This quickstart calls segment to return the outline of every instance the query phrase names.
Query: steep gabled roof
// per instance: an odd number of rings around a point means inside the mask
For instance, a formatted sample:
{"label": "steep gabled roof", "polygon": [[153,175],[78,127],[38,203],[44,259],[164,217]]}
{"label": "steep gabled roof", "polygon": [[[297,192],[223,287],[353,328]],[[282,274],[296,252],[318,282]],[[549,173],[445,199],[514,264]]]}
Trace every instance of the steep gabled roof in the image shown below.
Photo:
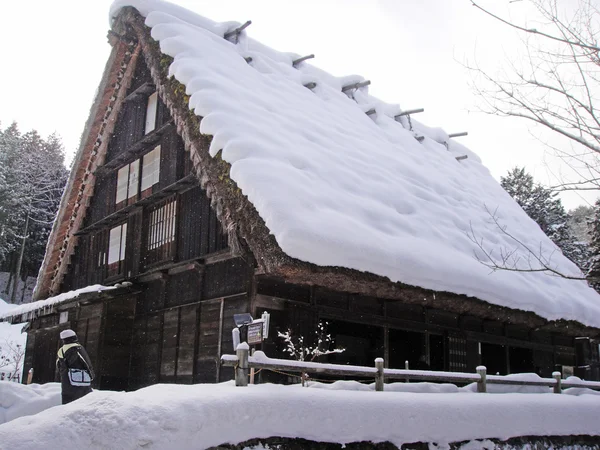
{"label": "steep gabled roof", "polygon": [[[386,104],[368,94],[368,86],[347,88],[365,80],[359,77],[336,78],[304,62],[293,64],[299,55],[277,52],[247,37],[244,31],[222,38],[240,24],[217,24],[176,6],[156,1],[123,1],[113,4],[113,16],[124,4],[136,7],[143,16],[162,52],[174,58],[168,72],[186,87],[190,107],[201,119],[200,133],[213,136],[209,151],[213,157],[222,151],[221,157],[231,165],[230,177],[252,203],[281,248],[290,257],[322,266],[339,266],[380,275],[406,284],[467,295],[512,308],[532,310],[548,319],[572,318],[588,325],[600,326],[600,297],[582,281],[566,280],[543,273],[492,272],[477,259],[485,257],[473,239],[473,232],[490,251],[517,251],[519,268],[528,268],[531,255],[493,222],[491,215],[524,245],[547,256],[558,272],[575,276],[582,275],[490,175],[477,156],[448,137],[441,129],[430,129],[416,122],[394,118],[402,112],[398,106]],[[424,136],[422,143],[414,135]]]}
{"label": "steep gabled roof", "polygon": [[[600,328],[600,296],[583,281],[568,280],[543,273],[492,272],[477,259],[485,257],[474,239],[483,239],[484,248],[497,252],[510,250],[525,269],[532,257],[493,221],[492,216],[522,243],[550,258],[554,269],[566,274],[580,276],[579,272],[491,176],[478,157],[439,129],[431,129],[403,115],[399,106],[387,104],[369,95],[367,83],[359,76],[336,78],[305,62],[294,63],[300,55],[277,52],[247,37],[246,31],[234,32],[240,23],[215,23],[177,6],[155,0],[117,0],[110,11],[117,30],[126,33],[129,26],[140,41],[161,96],[170,109],[199,175],[231,235],[241,234],[256,258],[260,270],[307,282],[327,281],[331,288],[338,283],[344,288],[389,297],[401,287],[384,280],[467,296],[512,309],[530,311],[547,320],[569,320]],[[154,41],[150,40],[138,14],[127,6],[132,6],[142,15]],[[467,312],[475,303],[451,306],[456,311]]]}

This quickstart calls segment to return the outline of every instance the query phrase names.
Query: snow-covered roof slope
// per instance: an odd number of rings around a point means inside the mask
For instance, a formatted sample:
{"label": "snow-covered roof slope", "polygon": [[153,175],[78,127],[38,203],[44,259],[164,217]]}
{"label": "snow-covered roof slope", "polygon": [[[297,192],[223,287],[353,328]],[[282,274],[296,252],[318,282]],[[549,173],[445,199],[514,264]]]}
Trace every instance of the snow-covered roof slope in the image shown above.
{"label": "snow-covered roof slope", "polygon": [[21,320],[25,321],[31,319],[31,313],[35,314],[37,311],[42,310],[51,311],[51,309],[58,304],[73,300],[80,296],[81,294],[92,293],[101,293],[99,292],[114,290],[121,287],[131,285],[131,283],[126,282],[112,286],[93,285],[64,293],[42,300],[16,306],[4,310],[0,309],[0,320],[13,317],[23,316]]}
{"label": "snow-covered roof slope", "polygon": [[[200,132],[213,136],[210,152],[214,156],[222,149],[222,158],[231,164],[230,175],[255,207],[283,251],[289,256],[322,266],[338,266],[369,272],[411,285],[472,296],[500,305],[534,312],[547,319],[571,319],[600,328],[600,297],[582,281],[567,280],[544,273],[493,272],[478,260],[484,257],[471,234],[495,255],[515,251],[518,267],[529,268],[532,255],[494,223],[490,214],[495,214],[501,227],[535,252],[550,258],[551,267],[567,275],[582,276],[576,266],[568,260],[497,183],[475,154],[451,139],[440,129],[432,129],[407,118],[394,119],[401,111],[399,106],[387,104],[369,95],[367,86],[342,92],[342,88],[364,79],[357,76],[337,78],[307,63],[291,64],[299,55],[277,52],[247,37],[243,31],[235,44],[222,37],[239,25],[234,23],[217,24],[182,8],[157,0],[117,0],[110,11],[113,18],[127,4],[139,9],[163,53],[175,58],[169,70],[191,95],[189,105],[202,120]],[[420,143],[414,135],[426,136]],[[317,83],[312,89],[304,85]],[[365,114],[375,108],[375,114]]]}

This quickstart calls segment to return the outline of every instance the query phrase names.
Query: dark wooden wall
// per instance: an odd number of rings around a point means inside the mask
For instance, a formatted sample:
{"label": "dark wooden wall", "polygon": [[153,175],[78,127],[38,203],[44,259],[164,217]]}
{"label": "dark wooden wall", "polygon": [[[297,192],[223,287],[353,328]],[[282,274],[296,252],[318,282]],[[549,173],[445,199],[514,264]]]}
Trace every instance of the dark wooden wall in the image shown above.
{"label": "dark wooden wall", "polygon": [[[499,361],[498,372],[503,373],[518,371],[536,372],[547,377],[560,365],[575,366],[575,356],[573,339],[538,331],[533,331],[520,326],[481,319],[473,316],[462,315],[395,301],[357,295],[314,287],[295,285],[282,280],[259,276],[256,289],[257,295],[251,306],[251,312],[258,316],[265,309],[272,314],[272,335],[265,347],[281,356],[283,347],[276,337],[278,330],[283,331],[290,326],[297,335],[312,336],[319,320],[331,321],[334,329],[346,323],[355,324],[358,336],[362,327],[371,327],[366,337],[382,358],[403,368],[404,359],[409,359],[412,368],[418,363],[419,355],[427,356],[431,369],[473,372],[487,357]],[[343,362],[344,356],[334,356],[331,362]],[[423,351],[412,351],[411,346],[419,346]],[[360,364],[371,365],[373,361],[365,360]],[[371,358],[371,353],[366,353],[363,358]],[[394,351],[401,351],[399,359]],[[480,354],[481,343],[485,344]],[[340,332],[348,334],[348,329]]]}
{"label": "dark wooden wall", "polygon": [[170,383],[187,383],[214,382],[230,378],[233,374],[219,367],[220,354],[232,352],[231,330],[234,326],[233,314],[249,311],[249,292],[252,279],[252,270],[247,261],[241,258],[230,258],[210,264],[202,265],[193,263],[182,266],[146,282],[146,288],[138,298],[131,345],[130,388],[137,388],[159,382]]}

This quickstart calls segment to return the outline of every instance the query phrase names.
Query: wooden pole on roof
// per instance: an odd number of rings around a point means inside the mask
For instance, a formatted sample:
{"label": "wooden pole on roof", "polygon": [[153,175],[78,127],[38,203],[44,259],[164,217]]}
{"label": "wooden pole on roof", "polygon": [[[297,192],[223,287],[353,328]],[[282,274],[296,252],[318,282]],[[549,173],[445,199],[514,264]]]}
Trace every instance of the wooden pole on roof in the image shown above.
{"label": "wooden pole on roof", "polygon": [[376,109],[374,108],[373,108],[369,109],[369,110],[364,113],[369,116],[377,114],[376,113]]}
{"label": "wooden pole on roof", "polygon": [[237,38],[242,31],[249,26],[252,22],[249,20],[243,24],[239,27],[233,30],[229,31],[224,34],[224,39],[229,40],[229,38],[234,36]]}
{"label": "wooden pole on roof", "polygon": [[292,64],[294,67],[298,65],[300,63],[309,59],[311,59],[315,57],[315,55],[314,54],[310,54],[299,58],[293,61]]}
{"label": "wooden pole on roof", "polygon": [[460,155],[462,156],[457,156],[456,159],[458,161],[464,160],[468,158],[468,155]]}
{"label": "wooden pole on roof", "polygon": [[420,109],[415,109],[402,111],[402,112],[395,116],[395,119],[397,119],[400,117],[413,114],[424,112],[424,108],[418,108]]}
{"label": "wooden pole on roof", "polygon": [[312,90],[313,89],[318,85],[314,82],[310,82],[306,84],[304,84],[304,88],[305,87]]}
{"label": "wooden pole on roof", "polygon": [[365,81],[354,83],[353,84],[342,87],[342,92],[346,92],[350,90],[361,88],[367,86],[371,84],[371,80],[365,80]]}
{"label": "wooden pole on roof", "polygon": [[461,132],[457,133],[453,133],[448,135],[449,138],[452,138],[466,136],[468,135],[468,132]]}

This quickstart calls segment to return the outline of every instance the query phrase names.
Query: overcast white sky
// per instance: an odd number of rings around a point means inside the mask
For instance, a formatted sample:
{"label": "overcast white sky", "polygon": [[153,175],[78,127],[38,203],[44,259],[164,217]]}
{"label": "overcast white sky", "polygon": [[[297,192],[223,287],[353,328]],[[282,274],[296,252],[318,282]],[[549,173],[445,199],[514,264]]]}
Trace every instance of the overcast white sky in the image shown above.
{"label": "overcast white sky", "polygon": [[[479,64],[495,71],[506,57],[510,58],[517,42],[514,34],[479,12],[466,0],[174,0],[174,2],[216,21],[236,20],[241,22],[253,20],[248,35],[278,50],[317,55],[314,64],[336,75],[359,74],[372,81],[370,93],[390,103],[400,104],[404,109],[424,107],[426,112],[414,117],[430,126],[438,126],[450,132],[469,131],[469,137],[460,138],[463,143],[480,155],[486,165],[497,179],[515,165],[524,166],[541,182],[548,183],[548,162],[542,147],[528,132],[527,125],[518,121],[490,116],[477,112],[478,99],[474,97],[468,85],[471,77],[459,62],[476,57]],[[106,38],[110,0],[32,0],[4,1],[0,4],[0,52],[3,61],[0,71],[0,126],[4,128],[16,120],[23,132],[35,128],[44,136],[56,131],[62,138],[70,158],[75,151],[110,49]],[[519,17],[521,4],[501,0],[481,0],[483,4],[499,12]],[[569,209],[586,202],[576,194],[563,195],[563,201]],[[552,171],[558,168],[550,161]]]}

